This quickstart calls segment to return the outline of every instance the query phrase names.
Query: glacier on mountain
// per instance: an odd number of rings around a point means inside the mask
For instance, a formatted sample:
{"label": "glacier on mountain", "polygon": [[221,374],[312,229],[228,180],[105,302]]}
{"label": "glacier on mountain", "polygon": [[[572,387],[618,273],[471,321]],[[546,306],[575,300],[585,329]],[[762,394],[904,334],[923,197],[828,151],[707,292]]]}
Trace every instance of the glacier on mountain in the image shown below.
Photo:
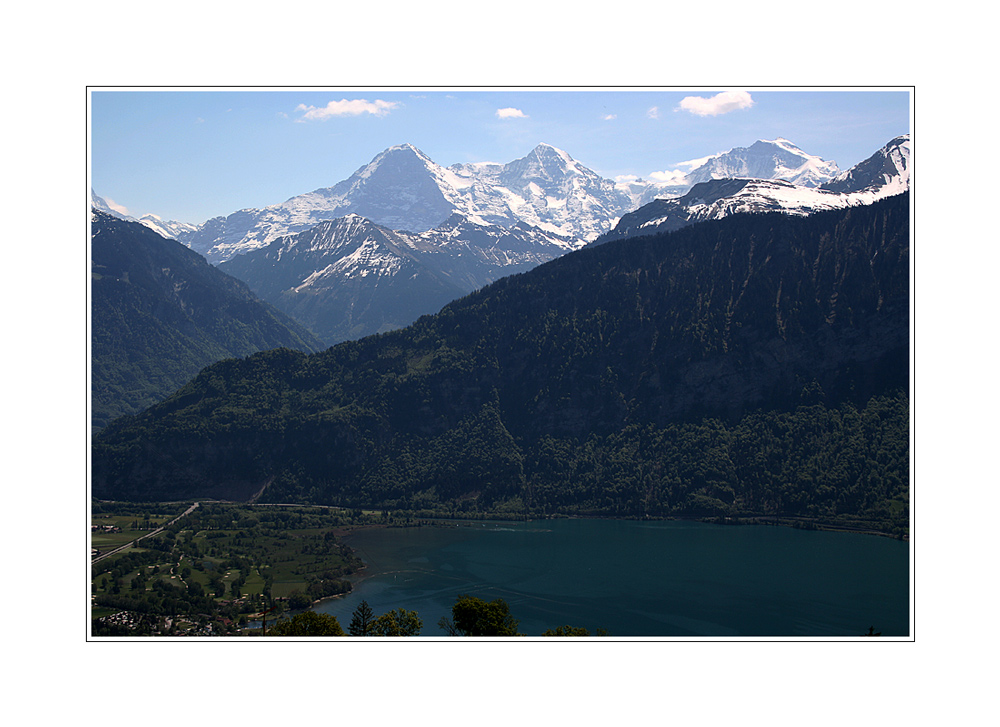
{"label": "glacier on mountain", "polygon": [[174,221],[165,221],[156,215],[148,214],[138,218],[125,214],[111,207],[107,201],[91,188],[91,208],[105,213],[117,218],[133,222],[139,222],[166,238],[177,239],[183,236],[193,234],[199,229],[199,225]]}
{"label": "glacier on mountain", "polygon": [[614,229],[599,238],[594,244],[599,244],[615,239],[675,230],[692,223],[742,213],[779,212],[792,215],[808,215],[819,211],[871,204],[880,199],[907,191],[910,184],[910,147],[909,134],[894,139],[866,160],[818,186],[802,185],[779,179],[732,178],[710,179],[696,183],[687,193],[679,197],[658,199],[624,215]]}
{"label": "glacier on mountain", "polygon": [[566,152],[541,143],[525,157],[506,164],[457,164],[446,168],[437,164],[410,143],[389,147],[347,179],[332,187],[316,190],[263,209],[247,209],[209,221],[183,241],[215,263],[265,246],[278,237],[303,231],[320,222],[355,213],[388,228],[419,233],[433,229],[457,212],[472,223],[510,227],[521,221],[557,236],[576,240],[570,247],[579,247],[608,229],[634,202],[613,183],[575,161]]}
{"label": "glacier on mountain", "polygon": [[[436,229],[456,213],[470,225],[510,228],[522,223],[549,236],[548,242],[569,250],[578,249],[613,229],[625,216],[654,201],[681,199],[701,183],[735,178],[771,181],[772,185],[743,185],[737,198],[705,208],[692,207],[691,213],[698,217],[766,207],[794,212],[873,200],[892,185],[903,190],[908,184],[909,136],[890,156],[841,172],[836,164],[806,153],[786,139],[758,140],[753,144],[676,165],[681,168],[653,174],[648,178],[605,179],[553,145],[540,143],[525,156],[507,163],[483,162],[440,166],[410,143],[387,148],[334,187],[318,189],[263,208],[249,208],[206,221],[203,225],[182,227],[148,216],[142,221],[157,231],[174,236],[215,264],[266,246],[277,238],[303,232],[320,223],[354,213],[391,230],[421,234]],[[849,203],[822,192],[859,194]]]}

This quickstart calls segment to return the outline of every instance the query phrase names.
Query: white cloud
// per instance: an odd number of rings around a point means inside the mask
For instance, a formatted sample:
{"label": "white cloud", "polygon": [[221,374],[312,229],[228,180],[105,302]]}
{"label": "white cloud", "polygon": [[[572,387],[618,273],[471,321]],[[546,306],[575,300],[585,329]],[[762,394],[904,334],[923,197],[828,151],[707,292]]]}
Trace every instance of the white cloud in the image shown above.
{"label": "white cloud", "polygon": [[357,116],[363,114],[371,114],[377,116],[384,116],[400,105],[396,102],[390,102],[382,100],[369,101],[365,99],[343,99],[339,101],[331,101],[324,107],[317,107],[300,104],[295,110],[303,113],[302,120],[326,120],[333,117],[346,116]]}
{"label": "white cloud", "polygon": [[749,93],[742,91],[720,92],[711,98],[693,96],[685,97],[678,106],[678,110],[684,110],[699,116],[714,116],[738,110],[750,108],[754,103]]}
{"label": "white cloud", "polygon": [[104,196],[104,200],[108,206],[110,208],[124,215],[131,216],[131,214],[127,207],[123,205],[117,203],[110,198]]}
{"label": "white cloud", "polygon": [[649,174],[650,179],[657,182],[675,184],[683,184],[686,174],[679,170],[668,170],[666,171],[654,171]]}
{"label": "white cloud", "polygon": [[686,177],[692,170],[705,164],[717,155],[712,155],[704,157],[675,163],[676,168],[672,170],[654,171],[649,174],[649,178],[657,182],[678,185],[682,185],[686,184]]}
{"label": "white cloud", "polygon": [[659,112],[658,107],[654,106],[647,111],[647,117],[654,119],[659,119]]}
{"label": "white cloud", "polygon": [[496,117],[500,119],[519,118],[527,118],[527,115],[523,113],[520,109],[509,107],[496,110]]}
{"label": "white cloud", "polygon": [[604,121],[609,121],[613,120],[617,118],[617,114],[608,114],[602,117]]}

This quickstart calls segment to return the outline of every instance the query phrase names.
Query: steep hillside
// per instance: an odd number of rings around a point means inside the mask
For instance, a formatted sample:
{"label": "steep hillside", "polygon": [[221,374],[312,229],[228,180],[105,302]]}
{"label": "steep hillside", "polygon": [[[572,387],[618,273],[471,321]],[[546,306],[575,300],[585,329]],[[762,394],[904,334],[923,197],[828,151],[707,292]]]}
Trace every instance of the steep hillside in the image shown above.
{"label": "steep hillside", "polygon": [[665,234],[619,241],[578,251],[469,295],[406,329],[345,344],[312,356],[278,350],[212,366],[162,404],[109,430],[94,443],[93,491],[98,496],[157,498],[204,496],[332,503],[605,514],[752,513],[879,518],[904,509],[908,482],[909,196],[901,195],[867,206],[797,218],[781,214],[734,216]]}
{"label": "steep hillside", "polygon": [[910,179],[911,139],[908,133],[894,139],[867,159],[822,185],[823,189],[845,194],[869,191],[889,190],[892,194],[897,194],[909,188]]}
{"label": "steep hillside", "polygon": [[389,230],[353,213],[294,235],[279,237],[267,245],[218,264],[221,270],[246,282],[256,294],[305,325],[330,344],[404,327],[423,315],[437,312],[447,303],[505,275],[524,270],[564,254],[572,240],[520,223],[509,228],[474,223],[456,214],[431,231],[416,233]]}
{"label": "steep hillside", "polygon": [[224,274],[182,244],[164,238],[138,222],[125,221],[95,210],[92,219],[91,262],[91,349],[92,425],[100,428],[119,415],[135,413],[164,398],[195,376],[204,367],[225,358],[240,357],[272,348],[287,347],[307,351],[322,350],[323,344],[305,329],[252,294],[245,284]]}

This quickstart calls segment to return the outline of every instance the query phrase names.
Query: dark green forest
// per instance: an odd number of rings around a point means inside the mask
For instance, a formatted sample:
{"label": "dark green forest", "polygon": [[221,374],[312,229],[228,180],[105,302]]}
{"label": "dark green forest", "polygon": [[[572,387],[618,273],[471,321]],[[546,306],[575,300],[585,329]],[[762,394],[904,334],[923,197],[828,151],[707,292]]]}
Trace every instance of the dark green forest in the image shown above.
{"label": "dark green forest", "polygon": [[307,330],[253,295],[245,284],[222,273],[176,240],[167,240],[140,223],[127,221],[94,211],[91,246],[91,349],[92,425],[99,429],[121,414],[134,414],[171,394],[211,363],[282,346],[305,351],[319,351],[325,346]]}
{"label": "dark green forest", "polygon": [[214,364],[165,401],[140,414],[115,421],[93,442],[93,495],[141,500],[205,497],[399,508],[419,511],[532,515],[679,516],[806,518],[901,533],[908,523],[909,439],[909,195],[867,206],[797,218],[779,214],[733,216],[666,234],[617,241],[582,250],[490,285],[405,328],[308,355],[283,348]]}

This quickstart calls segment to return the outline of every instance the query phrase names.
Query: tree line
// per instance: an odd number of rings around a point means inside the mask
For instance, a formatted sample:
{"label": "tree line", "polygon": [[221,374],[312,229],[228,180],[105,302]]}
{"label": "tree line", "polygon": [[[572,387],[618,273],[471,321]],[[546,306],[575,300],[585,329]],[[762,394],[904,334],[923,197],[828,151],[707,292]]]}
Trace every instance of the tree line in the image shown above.
{"label": "tree line", "polygon": [[[309,611],[279,622],[267,631],[266,636],[333,636],[376,637],[409,637],[421,635],[423,623],[417,612],[404,609],[394,609],[377,617],[367,602],[363,600],[354,611],[346,634],[335,616]],[[447,636],[486,637],[504,637],[523,636],[518,630],[519,622],[511,613],[508,604],[502,599],[495,599],[489,602],[474,596],[459,595],[452,607],[450,618],[442,617],[437,625]],[[589,630],[581,627],[561,626],[545,631],[542,636],[591,636]],[[598,629],[595,636],[608,636],[607,630]]]}
{"label": "tree line", "polygon": [[99,496],[135,499],[175,499],[197,495],[268,501],[452,512],[634,516],[750,516],[858,519],[894,532],[908,522],[909,436],[909,197],[902,195],[870,206],[794,218],[779,214],[735,216],[662,235],[613,242],[579,251],[488,286],[399,331],[348,342],[311,356],[284,348],[215,364],[158,406],[114,422],[93,442],[93,491]]}

